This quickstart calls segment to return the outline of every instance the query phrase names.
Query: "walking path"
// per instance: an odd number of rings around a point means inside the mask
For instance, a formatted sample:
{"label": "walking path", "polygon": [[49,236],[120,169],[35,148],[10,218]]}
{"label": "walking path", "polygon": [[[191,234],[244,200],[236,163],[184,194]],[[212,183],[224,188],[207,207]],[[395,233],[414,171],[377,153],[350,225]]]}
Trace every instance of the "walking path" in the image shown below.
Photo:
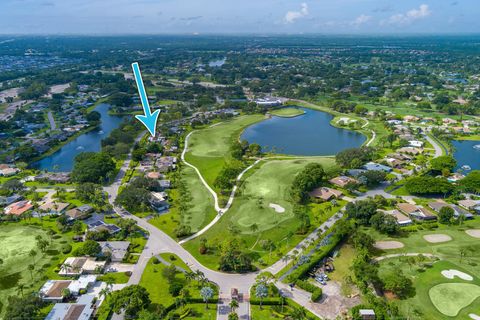
{"label": "walking path", "polygon": [[[225,207],[223,208],[220,207],[217,193],[210,187],[202,175],[197,167],[191,164],[185,160],[185,155],[188,150],[188,143],[190,136],[196,131],[192,131],[186,136],[184,144],[184,148],[181,155],[181,160],[188,166],[194,169],[199,177],[202,183],[212,195],[214,199],[214,205],[215,209],[218,213],[214,219],[202,229],[187,238],[183,239],[178,243],[183,244],[203,234],[207,231],[214,225],[218,222],[222,215],[227,212],[230,208],[233,202],[236,192],[238,188],[238,184],[245,173],[259,163],[263,159],[259,159],[245,169],[238,175],[236,180],[237,184],[233,188],[231,192],[230,196]],[[213,126],[220,124],[219,122]]]}
{"label": "walking path", "polygon": [[436,256],[432,254],[426,253],[400,253],[398,254],[392,254],[376,257],[372,259],[375,261],[380,261],[391,258],[400,257],[405,257],[403,256],[409,257],[414,256],[418,256],[422,255],[429,258],[435,258]]}

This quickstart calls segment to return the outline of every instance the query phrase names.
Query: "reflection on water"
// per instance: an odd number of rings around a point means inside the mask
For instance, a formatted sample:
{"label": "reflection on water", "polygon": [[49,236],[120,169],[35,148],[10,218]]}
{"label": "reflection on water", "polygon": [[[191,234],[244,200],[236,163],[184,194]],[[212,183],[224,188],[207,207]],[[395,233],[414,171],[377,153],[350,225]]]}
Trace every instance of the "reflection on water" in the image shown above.
{"label": "reflection on water", "polygon": [[245,129],[241,138],[251,143],[257,143],[261,145],[263,150],[286,154],[310,156],[319,155],[333,155],[345,149],[361,146],[366,140],[365,136],[357,132],[345,129],[333,127],[329,124],[333,117],[328,113],[302,108],[306,114],[292,118],[273,117],[270,119],[257,123]]}
{"label": "reflection on water", "polygon": [[113,130],[119,127],[123,118],[119,116],[113,116],[108,114],[109,104],[100,104],[94,109],[101,114],[101,124],[98,128],[81,135],[65,145],[59,150],[51,155],[44,158],[33,164],[33,167],[43,170],[54,171],[71,171],[73,166],[73,160],[80,152],[97,152],[101,150],[101,140],[107,136]]}

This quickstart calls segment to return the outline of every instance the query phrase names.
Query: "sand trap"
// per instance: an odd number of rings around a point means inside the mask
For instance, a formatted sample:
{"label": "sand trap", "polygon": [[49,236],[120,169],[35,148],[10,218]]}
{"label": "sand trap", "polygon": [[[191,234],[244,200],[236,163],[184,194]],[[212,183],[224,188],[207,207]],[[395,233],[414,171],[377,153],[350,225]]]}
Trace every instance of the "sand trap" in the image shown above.
{"label": "sand trap", "polygon": [[441,234],[430,234],[432,235],[427,235],[423,236],[424,240],[425,240],[430,243],[439,243],[451,241],[452,239],[449,235]]}
{"label": "sand trap", "polygon": [[469,317],[474,320],[480,320],[480,316],[472,313],[468,315],[470,316]]}
{"label": "sand trap", "polygon": [[476,238],[480,238],[480,229],[472,229],[464,231],[470,236]]}
{"label": "sand trap", "polygon": [[274,209],[277,213],[284,213],[286,209],[281,206],[277,204],[271,203],[270,202],[269,207]]}
{"label": "sand trap", "polygon": [[383,250],[393,249],[397,249],[405,247],[404,246],[404,244],[398,241],[377,241],[374,246],[375,248]]}
{"label": "sand trap", "polygon": [[474,280],[473,279],[473,277],[463,272],[453,269],[448,269],[450,270],[445,270],[441,271],[441,274],[445,277],[449,279],[454,279],[454,277],[458,277],[463,280],[470,281]]}

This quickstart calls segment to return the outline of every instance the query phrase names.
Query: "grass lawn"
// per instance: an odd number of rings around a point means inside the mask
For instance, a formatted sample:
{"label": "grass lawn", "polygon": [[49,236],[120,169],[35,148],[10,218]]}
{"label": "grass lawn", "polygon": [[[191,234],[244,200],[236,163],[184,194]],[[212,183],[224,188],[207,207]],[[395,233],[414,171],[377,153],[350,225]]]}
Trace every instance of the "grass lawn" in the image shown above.
{"label": "grass lawn", "polygon": [[[259,305],[251,305],[251,320],[262,320],[279,319],[283,319],[287,316],[292,315],[293,311],[302,307],[290,299],[287,299],[287,303],[283,307],[280,305],[278,306],[264,305],[261,310]],[[306,318],[301,319],[319,319],[315,315],[311,313],[307,310],[305,310],[306,314]]]}
{"label": "grass lawn", "polygon": [[335,269],[333,272],[329,273],[329,277],[333,280],[341,284],[341,288],[343,296],[349,296],[354,288],[344,279],[350,275],[353,279],[352,263],[356,253],[354,248],[349,244],[345,244],[341,246],[337,256],[334,259],[333,264]]}
{"label": "grass lawn", "polygon": [[128,275],[124,272],[111,272],[113,273],[108,273],[100,276],[96,279],[99,281],[103,281],[109,283],[118,284],[122,284],[127,283],[130,277],[129,275]]}
{"label": "grass lawn", "polygon": [[415,296],[404,300],[394,300],[403,314],[411,319],[423,319],[427,320],[440,319],[469,319],[468,314],[473,313],[480,315],[480,278],[475,276],[473,281],[466,281],[459,278],[449,279],[442,275],[440,271],[452,269],[464,272],[473,276],[473,274],[464,268],[464,264],[457,264],[447,261],[441,261],[435,262],[432,266],[425,269],[419,267],[419,265],[413,267],[409,265],[403,260],[399,258],[395,258],[383,260],[380,264],[380,276],[387,272],[394,272],[401,270],[414,281],[415,289]]}
{"label": "grass lawn", "polygon": [[[174,205],[174,201],[170,201],[171,205],[172,205],[168,213],[161,215],[150,220],[149,222],[158,228],[164,231],[171,236],[175,237],[174,231],[180,223],[180,219],[184,219],[183,224],[190,226],[192,232],[196,232],[201,229],[211,221],[215,217],[216,213],[213,204],[213,197],[203,185],[194,169],[184,165],[181,170],[181,178],[185,183],[191,197],[190,205],[188,211],[188,215],[181,217],[179,213],[178,208]],[[176,190],[172,190],[169,195],[171,200],[172,200],[179,196]]]}
{"label": "grass lawn", "polygon": [[[69,254],[63,254],[61,250],[69,244],[75,249],[80,244],[72,242],[73,233],[69,232],[64,234],[59,233],[54,218],[44,218],[42,223],[37,217],[32,219],[20,222],[0,225],[0,258],[4,261],[1,267],[0,286],[0,297],[1,301],[7,301],[7,296],[25,294],[39,290],[46,280],[51,279],[59,279],[57,268]],[[50,244],[44,253],[37,248],[36,242],[36,236],[40,236],[44,239],[49,241]],[[28,268],[28,264],[32,264],[36,267],[31,274]],[[47,234],[48,228],[58,232],[51,236]],[[33,257],[28,254],[32,249],[37,254]],[[4,311],[6,306],[4,302]]]}
{"label": "grass lawn", "polygon": [[[287,239],[287,235],[297,229],[300,223],[294,216],[292,210],[293,206],[288,197],[288,190],[295,176],[299,172],[309,163],[316,162],[322,164],[326,170],[331,170],[335,167],[333,158],[311,158],[276,160],[272,160],[262,163],[247,176],[238,193],[230,210],[210,229],[204,235],[186,243],[185,247],[203,264],[215,270],[218,266],[218,253],[212,249],[210,254],[199,255],[200,238],[208,239],[207,246],[213,248],[224,241],[232,236],[231,232],[232,226],[239,230],[244,246],[248,248],[254,260],[260,259],[267,265],[279,259],[278,253],[284,252],[293,245],[299,242],[304,236],[295,234],[291,239]],[[323,205],[313,205],[309,210],[312,223],[326,219],[335,212],[325,212],[321,215],[316,214],[321,211]],[[260,247],[259,241],[269,239],[276,244],[277,250],[271,254]],[[270,203],[278,204],[286,210],[282,213],[277,213],[273,208],[269,207]],[[251,228],[254,223],[258,226],[257,231]]]}
{"label": "grass lawn", "polygon": [[[154,263],[156,259],[152,258],[148,263],[145,269],[139,284],[147,289],[152,303],[152,310],[155,310],[155,305],[160,304],[164,306],[168,306],[175,302],[175,297],[170,294],[169,289],[170,286],[166,278],[163,276],[162,271],[168,267],[161,263],[156,264]],[[199,294],[201,287],[197,281],[188,281],[183,273],[180,272],[176,274],[176,281],[182,284],[189,292],[192,298],[201,298],[200,293]],[[211,304],[209,308],[215,311],[217,306]],[[166,261],[170,261],[169,256],[174,254],[167,253]],[[182,261],[177,256],[174,261]],[[186,270],[191,271],[185,264]],[[214,298],[215,298],[219,295],[216,294]],[[203,304],[203,308],[205,308]]]}
{"label": "grass lawn", "polygon": [[305,113],[303,110],[297,108],[289,107],[285,107],[287,108],[283,108],[270,111],[270,114],[280,117],[285,117],[290,118],[288,117],[293,117],[301,115]]}
{"label": "grass lawn", "polygon": [[217,125],[196,131],[189,137],[189,149],[186,155],[186,160],[198,168],[210,186],[212,186],[215,179],[228,159],[229,150],[232,140],[236,139],[244,128],[265,118],[263,115],[245,115],[220,123]]}

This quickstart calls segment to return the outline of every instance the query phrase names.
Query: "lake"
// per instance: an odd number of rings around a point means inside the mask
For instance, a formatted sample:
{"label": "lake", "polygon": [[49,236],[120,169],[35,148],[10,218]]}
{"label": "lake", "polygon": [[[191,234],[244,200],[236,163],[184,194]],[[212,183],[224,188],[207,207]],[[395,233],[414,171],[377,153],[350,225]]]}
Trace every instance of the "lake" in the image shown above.
{"label": "lake", "polygon": [[120,116],[114,116],[107,114],[110,106],[107,104],[99,104],[94,110],[100,113],[101,117],[101,123],[98,128],[81,135],[66,144],[56,152],[40,160],[31,166],[37,169],[52,171],[61,171],[59,172],[71,171],[73,167],[73,160],[80,152],[97,152],[101,150],[101,140],[109,135],[112,130],[119,127],[124,118]]}
{"label": "lake", "polygon": [[359,147],[365,142],[366,138],[364,135],[357,132],[345,129],[333,127],[330,122],[334,117],[327,113],[303,108],[299,108],[305,111],[305,114],[292,118],[274,117],[252,125],[245,129],[240,138],[251,143],[258,143],[264,151],[271,151],[276,153],[293,155],[308,156],[317,156],[334,155],[343,150],[349,148]]}
{"label": "lake", "polygon": [[[461,168],[462,166],[466,165],[470,166],[472,170],[480,170],[480,146],[477,150],[473,146],[480,145],[480,141],[457,140],[453,140],[452,144],[455,150],[453,155],[457,162],[457,166],[456,170]],[[468,171],[465,172],[468,173]]]}

